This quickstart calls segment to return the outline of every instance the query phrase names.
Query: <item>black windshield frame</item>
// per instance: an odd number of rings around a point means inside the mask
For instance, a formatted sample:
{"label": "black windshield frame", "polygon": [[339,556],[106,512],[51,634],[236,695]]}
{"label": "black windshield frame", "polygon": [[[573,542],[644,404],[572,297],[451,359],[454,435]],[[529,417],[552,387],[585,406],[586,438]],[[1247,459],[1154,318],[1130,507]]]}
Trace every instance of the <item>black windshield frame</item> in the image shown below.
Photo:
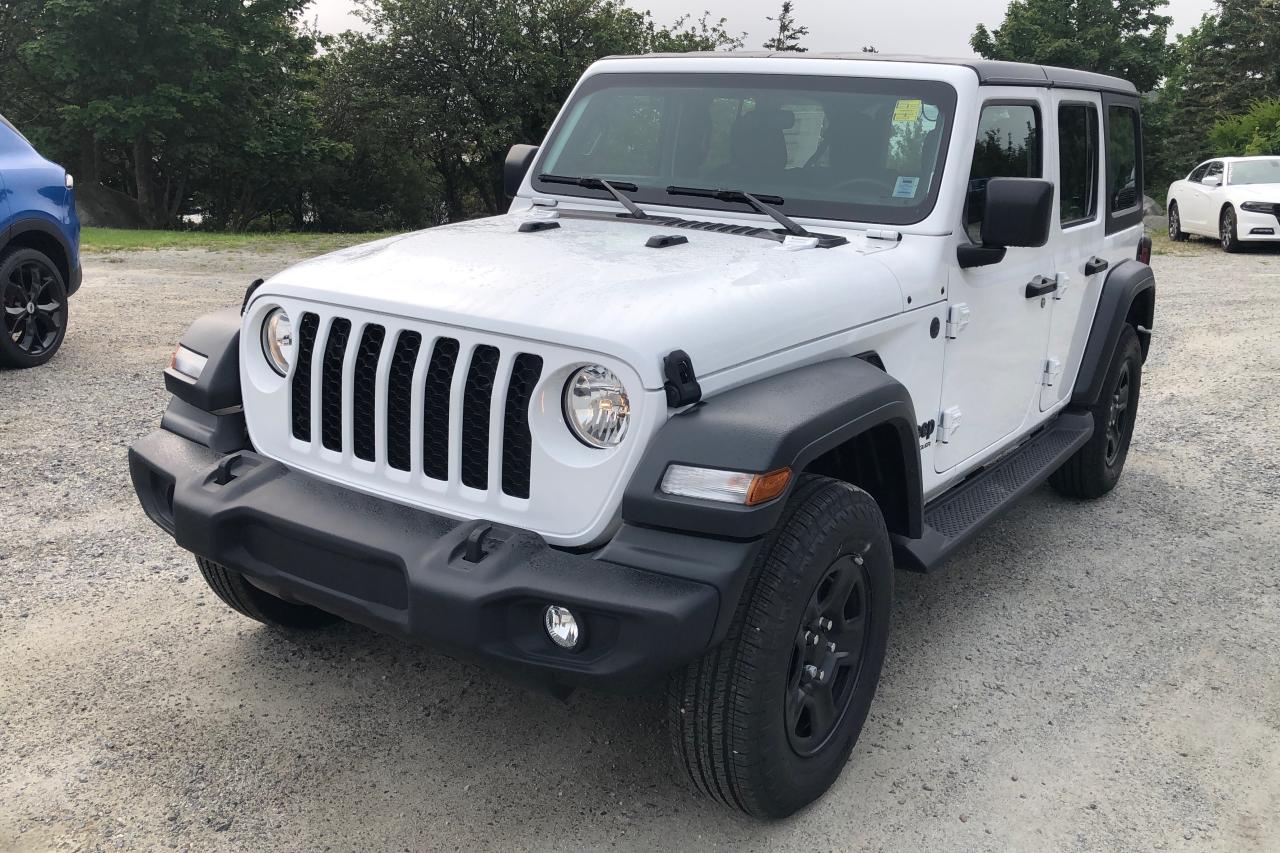
{"label": "black windshield frame", "polygon": [[[733,90],[749,87],[765,90],[922,97],[939,106],[943,119],[930,190],[917,205],[906,207],[813,199],[791,195],[779,209],[791,217],[900,226],[916,225],[932,215],[946,177],[947,157],[954,128],[958,95],[953,85],[939,80],[900,78],[783,74],[735,74],[700,72],[607,72],[596,74],[584,81],[568,102],[541,149],[532,171],[531,185],[538,194],[598,200],[599,192],[540,181],[538,176],[546,171],[558,134],[565,132],[565,123],[585,97],[608,88],[707,88],[722,87]],[[743,213],[741,206],[719,200],[688,197],[674,198],[657,185],[642,185],[629,197],[638,204],[713,210],[719,212]],[[755,187],[734,187],[752,192]]]}

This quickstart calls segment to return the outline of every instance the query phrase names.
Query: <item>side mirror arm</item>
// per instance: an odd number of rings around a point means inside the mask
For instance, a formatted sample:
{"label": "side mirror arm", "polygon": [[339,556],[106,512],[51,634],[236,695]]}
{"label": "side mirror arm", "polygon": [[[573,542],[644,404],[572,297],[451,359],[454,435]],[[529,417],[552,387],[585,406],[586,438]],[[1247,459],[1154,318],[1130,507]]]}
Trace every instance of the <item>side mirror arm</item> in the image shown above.
{"label": "side mirror arm", "polygon": [[1007,251],[1007,247],[973,244],[961,244],[957,249],[957,255],[959,266],[963,269],[967,269],[997,264],[1003,260]]}

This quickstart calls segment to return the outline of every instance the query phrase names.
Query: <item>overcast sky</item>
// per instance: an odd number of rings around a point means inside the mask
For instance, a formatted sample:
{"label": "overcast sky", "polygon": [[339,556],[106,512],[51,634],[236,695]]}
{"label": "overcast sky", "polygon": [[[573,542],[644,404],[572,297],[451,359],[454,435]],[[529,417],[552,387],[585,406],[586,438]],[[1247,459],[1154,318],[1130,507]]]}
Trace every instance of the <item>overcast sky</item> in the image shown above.
{"label": "overcast sky", "polygon": [[[972,56],[968,41],[977,23],[999,26],[1008,0],[894,0],[890,2],[869,2],[865,0],[795,0],[797,20],[811,29],[804,44],[812,50],[857,50],[868,43],[887,53],[916,53],[943,56]],[[747,31],[747,48],[758,48],[770,34],[766,16],[776,14],[781,0],[627,0],[634,8],[651,10],[658,21],[666,24],[693,9],[708,9],[714,17],[726,16],[731,32]],[[355,6],[354,0],[315,0],[311,11],[324,31],[335,32],[362,26],[362,22],[349,14]],[[1188,31],[1214,5],[1212,0],[1171,0],[1168,12],[1174,17],[1176,33]]]}

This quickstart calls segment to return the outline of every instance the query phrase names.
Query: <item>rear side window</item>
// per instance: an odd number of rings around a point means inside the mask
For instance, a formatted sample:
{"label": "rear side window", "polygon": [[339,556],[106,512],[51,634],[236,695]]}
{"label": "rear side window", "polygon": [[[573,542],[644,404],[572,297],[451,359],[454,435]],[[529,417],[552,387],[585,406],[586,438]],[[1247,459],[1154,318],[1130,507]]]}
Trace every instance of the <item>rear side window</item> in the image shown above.
{"label": "rear side window", "polygon": [[1097,212],[1099,118],[1096,108],[1089,104],[1064,104],[1059,107],[1060,197],[1060,219],[1063,227],[1094,220]]}
{"label": "rear side window", "polygon": [[980,243],[987,182],[992,178],[1003,177],[1041,178],[1042,174],[1040,115],[1038,107],[1033,104],[989,104],[984,107],[980,118],[966,203],[965,228],[971,241]]}
{"label": "rear side window", "polygon": [[1108,120],[1108,169],[1109,209],[1112,214],[1118,214],[1138,208],[1141,204],[1139,162],[1140,155],[1138,147],[1140,137],[1137,111],[1127,106],[1110,105]]}

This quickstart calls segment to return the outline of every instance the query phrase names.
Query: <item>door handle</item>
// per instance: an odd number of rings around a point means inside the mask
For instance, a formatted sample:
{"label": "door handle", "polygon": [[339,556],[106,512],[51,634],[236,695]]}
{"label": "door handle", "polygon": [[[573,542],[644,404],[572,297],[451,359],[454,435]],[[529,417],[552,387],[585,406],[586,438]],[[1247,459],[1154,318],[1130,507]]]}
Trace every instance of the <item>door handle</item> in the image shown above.
{"label": "door handle", "polygon": [[1056,278],[1049,278],[1042,276],[1038,276],[1026,285],[1025,295],[1028,299],[1041,297],[1058,290],[1058,282]]}
{"label": "door handle", "polygon": [[1109,261],[1103,258],[1095,256],[1086,263],[1084,269],[1085,276],[1092,276],[1104,271],[1109,268]]}

